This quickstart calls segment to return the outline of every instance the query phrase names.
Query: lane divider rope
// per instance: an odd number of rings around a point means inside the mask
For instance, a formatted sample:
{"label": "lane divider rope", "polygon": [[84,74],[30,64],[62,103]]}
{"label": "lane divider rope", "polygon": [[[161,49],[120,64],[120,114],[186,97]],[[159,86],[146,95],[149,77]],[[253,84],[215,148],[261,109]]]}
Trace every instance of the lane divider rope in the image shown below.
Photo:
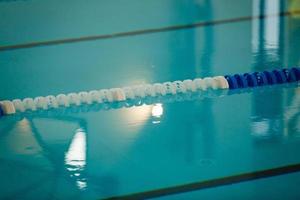
{"label": "lane divider rope", "polygon": [[198,101],[210,98],[220,98],[224,97],[238,94],[253,93],[261,94],[270,92],[275,90],[279,90],[289,88],[294,88],[298,86],[298,82],[293,82],[295,83],[276,85],[272,85],[264,87],[252,88],[246,88],[230,90],[208,90],[204,92],[194,92],[178,93],[174,95],[159,96],[155,97],[148,96],[144,98],[137,98],[129,100],[123,101],[101,103],[86,104],[81,104],[80,106],[72,105],[68,107],[59,107],[55,109],[46,109],[48,110],[40,109],[33,111],[29,110],[25,112],[18,112],[13,115],[7,115],[10,119],[14,119],[18,121],[23,119],[24,117],[29,118],[38,117],[45,118],[60,117],[64,117],[70,115],[82,113],[87,113],[112,110],[118,109],[125,108],[137,107],[145,105],[151,105],[171,103],[175,102]]}
{"label": "lane divider rope", "polygon": [[85,105],[118,102],[122,102],[127,100],[142,99],[149,97],[155,97],[180,94],[200,92],[204,92],[208,90],[229,90],[258,87],[263,86],[280,84],[298,82],[300,79],[300,67],[295,67],[290,69],[283,69],[268,71],[220,76],[202,78],[197,78],[193,80],[187,79],[189,80],[169,82],[137,85],[128,87],[96,90],[79,92],[79,93],[60,94],[56,96],[52,95],[44,97],[40,96],[35,98],[29,98],[0,101],[0,117],[6,115],[12,115],[19,112],[34,111],[41,110],[56,109],[60,107],[65,107]]}

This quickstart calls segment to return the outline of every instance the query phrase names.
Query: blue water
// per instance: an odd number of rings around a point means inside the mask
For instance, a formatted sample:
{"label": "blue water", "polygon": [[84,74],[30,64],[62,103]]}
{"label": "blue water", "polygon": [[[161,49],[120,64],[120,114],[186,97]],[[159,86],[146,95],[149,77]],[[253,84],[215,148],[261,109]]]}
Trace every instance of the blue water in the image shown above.
{"label": "blue water", "polygon": [[[58,111],[51,115],[29,115],[17,118],[11,117],[0,119],[0,172],[1,178],[0,199],[99,199],[153,190],[299,163],[300,127],[300,90],[295,86],[281,87],[258,89],[251,92],[197,100],[145,105],[137,107],[63,114]],[[11,99],[115,87],[143,83],[150,83],[247,72],[300,65],[300,15],[274,16],[264,18],[186,29],[83,42],[0,51],[0,67],[2,76],[0,80],[0,99]],[[278,1],[271,6],[270,1],[181,1],[118,2],[114,1],[62,1],[0,0],[0,28],[0,46],[15,45],[36,42],[139,30],[248,16],[300,9],[294,1]],[[190,192],[164,196],[161,199],[299,199],[299,173],[285,175]]]}
{"label": "blue water", "polygon": [[71,3],[67,0],[54,0],[50,1],[30,0],[1,0],[0,13],[1,18],[0,27],[6,27],[0,30],[1,38],[0,43],[4,45],[18,44],[28,42],[86,36],[87,35],[95,35],[137,30],[163,27],[181,24],[188,24],[196,22],[201,22],[209,20],[232,18],[251,15],[251,0],[245,0],[242,2],[238,0],[227,0],[221,4],[218,0],[203,2],[191,1],[169,0],[159,1],[161,0],[145,1],[133,0],[129,2],[124,0],[118,1],[114,0],[110,1],[106,0],[103,1],[91,0],[87,2],[80,0],[76,0]]}

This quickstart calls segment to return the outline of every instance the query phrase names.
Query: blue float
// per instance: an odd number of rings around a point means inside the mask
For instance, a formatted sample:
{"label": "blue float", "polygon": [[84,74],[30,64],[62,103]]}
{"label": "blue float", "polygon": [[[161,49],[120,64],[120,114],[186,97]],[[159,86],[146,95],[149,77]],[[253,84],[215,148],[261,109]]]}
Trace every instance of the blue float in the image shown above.
{"label": "blue float", "polygon": [[257,72],[240,74],[228,75],[227,75],[223,77],[227,80],[229,87],[229,89],[234,89],[252,87],[264,86],[268,85],[281,84],[295,82],[300,80],[300,68],[298,67],[294,67],[290,69],[283,68],[285,69],[280,69],[269,71]]}

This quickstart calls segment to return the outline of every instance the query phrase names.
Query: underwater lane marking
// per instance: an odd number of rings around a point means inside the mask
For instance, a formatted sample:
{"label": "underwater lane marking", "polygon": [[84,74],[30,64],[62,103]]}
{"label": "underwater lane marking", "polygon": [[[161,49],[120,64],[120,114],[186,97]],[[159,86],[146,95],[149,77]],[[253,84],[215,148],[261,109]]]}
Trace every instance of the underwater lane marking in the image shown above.
{"label": "underwater lane marking", "polygon": [[294,11],[279,12],[281,13],[267,15],[249,16],[234,18],[211,21],[200,22],[191,24],[170,26],[159,28],[148,29],[132,31],[128,32],[122,32],[110,34],[98,35],[89,36],[74,38],[70,38],[54,40],[46,41],[38,41],[29,43],[19,44],[14,45],[0,46],[0,51],[5,51],[21,49],[31,48],[35,47],[48,46],[64,44],[80,42],[85,42],[89,41],[109,39],[125,37],[141,35],[148,34],[164,32],[195,28],[200,27],[231,23],[246,21],[258,19],[262,19],[270,17],[284,16],[295,15],[300,14],[300,10],[292,10]]}
{"label": "underwater lane marking", "polygon": [[204,181],[197,182],[181,185],[170,187],[153,190],[126,195],[122,196],[117,196],[104,199],[107,200],[136,200],[154,198],[182,193],[205,189],[234,184],[266,178],[298,172],[300,171],[300,163],[297,164],[289,165],[281,167],[273,168],[265,170],[257,171],[241,174],[220,178]]}

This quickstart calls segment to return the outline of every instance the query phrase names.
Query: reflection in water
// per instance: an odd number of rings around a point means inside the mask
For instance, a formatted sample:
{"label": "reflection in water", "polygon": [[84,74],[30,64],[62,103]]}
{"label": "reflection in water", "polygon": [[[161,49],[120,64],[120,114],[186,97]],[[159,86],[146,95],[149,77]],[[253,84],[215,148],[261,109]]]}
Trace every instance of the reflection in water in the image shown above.
{"label": "reflection in water", "polygon": [[154,124],[160,123],[160,118],[163,114],[163,107],[161,103],[156,103],[158,104],[154,104],[152,108],[152,115],[154,118],[155,119],[151,122]]}
{"label": "reflection in water", "polygon": [[[290,0],[288,3],[289,11],[294,14],[285,21],[287,21],[286,26],[288,30],[285,37],[287,41],[286,46],[288,50],[285,53],[287,59],[286,63],[290,65],[295,65],[300,66],[300,59],[299,54],[300,48],[299,44],[295,41],[299,41],[300,31],[299,27],[300,19],[299,11],[300,9],[300,0]],[[285,125],[288,127],[284,134],[293,137],[300,137],[300,92],[299,87],[295,93],[289,94],[285,97],[290,106],[286,108],[285,117]]]}
{"label": "reflection in water", "polygon": [[[283,34],[283,20],[277,15],[261,20],[252,20],[252,51],[254,58],[253,63],[254,67],[253,71],[262,71],[272,67],[273,66],[280,66],[283,62],[283,54],[282,52],[284,39]],[[283,130],[282,112],[283,108],[283,103],[282,92],[268,91],[270,92],[258,93],[253,93],[252,114],[252,121],[251,125],[252,129],[252,134],[257,139],[276,138],[282,134]],[[280,12],[282,6],[279,0],[253,0],[253,15],[257,16],[260,15],[272,15]],[[272,97],[272,103],[269,103],[271,95]]]}
{"label": "reflection in water", "polygon": [[[186,137],[187,153],[186,158],[187,162],[198,162],[202,163],[203,160],[212,160],[215,155],[215,126],[215,117],[213,113],[213,108],[214,102],[210,99],[206,99],[200,102],[196,102],[198,105],[198,112],[196,112],[194,117],[197,121],[197,128],[195,127],[191,130],[191,124],[187,124],[187,132]],[[203,41],[198,41],[203,44],[201,47],[201,55],[194,56],[200,58],[198,68],[199,73],[198,76],[201,77],[211,76],[216,73],[213,66],[215,61],[216,56],[215,55],[217,47],[216,42],[216,34],[215,36],[216,26],[207,26],[203,31]],[[204,1],[202,6],[201,11],[207,14],[208,17],[213,19],[215,10],[213,8],[213,2],[208,0]],[[203,142],[200,144],[196,142],[200,137]],[[208,93],[212,94],[211,92]]]}
{"label": "reflection in water", "polygon": [[152,108],[152,116],[155,117],[159,117],[157,118],[161,117],[162,113],[163,115],[163,108],[161,103],[157,103],[159,104],[155,104]]}
{"label": "reflection in water", "polygon": [[75,177],[77,185],[79,189],[85,189],[87,186],[86,178],[82,177],[81,173],[84,169],[86,164],[86,134],[84,130],[82,129],[77,129],[76,133],[67,152],[65,156],[65,162],[67,170],[71,172],[71,177]]}
{"label": "reflection in water", "polygon": [[38,142],[34,136],[30,123],[30,122],[27,118],[23,118],[10,127],[11,129],[8,133],[5,139],[0,141],[0,152],[6,152],[4,156],[9,156],[7,152],[14,153],[12,154],[28,155],[39,154],[42,149],[41,148]]}
{"label": "reflection in water", "polygon": [[[279,27],[280,21],[279,16],[275,16],[277,17],[269,17],[265,19],[265,28],[264,26],[265,32],[264,38],[265,40],[265,49],[279,48]],[[271,14],[280,12],[280,1],[278,0],[266,0],[265,3],[265,13],[271,13]]]}
{"label": "reflection in water", "polygon": [[299,110],[300,106],[300,89],[298,88],[297,88],[294,95],[291,99],[291,101],[290,106],[286,108],[284,118],[285,116],[285,121],[286,125],[285,126],[289,128],[285,131],[285,136],[294,136],[299,137],[300,135],[300,114]]}
{"label": "reflection in water", "polygon": [[[257,53],[260,55],[265,53],[264,50],[278,49],[280,44],[279,45],[280,37],[280,16],[271,16],[273,17],[268,17],[263,20],[257,19],[252,20],[252,49],[253,53]],[[279,13],[280,11],[280,0],[253,0],[253,16],[267,15]]]}
{"label": "reflection in water", "polygon": [[298,88],[297,87],[295,94],[296,94],[294,98],[292,99],[291,106],[287,108],[287,110],[285,112],[285,116],[288,121],[290,120],[297,115],[299,111],[298,109],[300,106],[300,89]]}
{"label": "reflection in water", "polygon": [[[276,160],[278,155],[282,153],[282,149],[276,147],[282,143],[285,133],[290,131],[290,126],[286,124],[285,119],[283,115],[284,111],[288,104],[285,98],[287,94],[292,94],[294,91],[291,89],[288,90],[274,91],[266,91],[262,93],[253,93],[251,101],[251,109],[252,113],[251,122],[251,130],[253,138],[253,145],[252,164],[253,169],[261,167],[261,163],[272,163],[272,160]],[[263,71],[267,69],[273,69],[282,66],[291,66],[291,58],[286,59],[286,55],[288,56],[293,52],[297,52],[297,55],[293,56],[295,58],[300,58],[297,51],[289,51],[292,49],[287,44],[288,37],[285,34],[290,32],[286,25],[287,18],[273,15],[274,16],[261,20],[252,20],[252,43],[253,65],[253,71]],[[284,1],[278,0],[253,0],[253,15],[260,15],[277,13],[281,10],[284,10]],[[283,157],[290,157],[289,153],[293,155],[294,151],[288,151],[287,156],[284,152]],[[253,190],[260,190],[259,186],[254,186]]]}
{"label": "reflection in water", "polygon": [[[260,26],[260,20],[254,20],[256,19],[252,20],[252,42],[251,40],[252,52],[254,53],[258,51],[259,42]],[[253,16],[257,16],[263,14],[261,13],[260,12],[260,3],[259,5],[260,0],[253,0],[252,8],[253,12]]]}
{"label": "reflection in water", "polygon": [[136,130],[138,130],[143,127],[143,126],[149,118],[151,115],[152,105],[146,105],[140,104],[142,105],[135,105],[133,108],[123,109],[122,110],[119,115],[120,115],[120,119],[119,120],[128,124],[131,126],[136,128]]}
{"label": "reflection in water", "polygon": [[254,136],[263,137],[267,136],[270,128],[269,121],[268,119],[259,121],[255,122],[252,122],[252,133]]}
{"label": "reflection in water", "polygon": [[258,118],[253,120],[251,124],[252,131],[251,129],[251,131],[253,136],[254,136],[258,139],[270,139],[275,138],[281,135],[283,128],[281,120],[282,120],[281,117],[276,118],[274,115],[274,118],[270,119]]}

